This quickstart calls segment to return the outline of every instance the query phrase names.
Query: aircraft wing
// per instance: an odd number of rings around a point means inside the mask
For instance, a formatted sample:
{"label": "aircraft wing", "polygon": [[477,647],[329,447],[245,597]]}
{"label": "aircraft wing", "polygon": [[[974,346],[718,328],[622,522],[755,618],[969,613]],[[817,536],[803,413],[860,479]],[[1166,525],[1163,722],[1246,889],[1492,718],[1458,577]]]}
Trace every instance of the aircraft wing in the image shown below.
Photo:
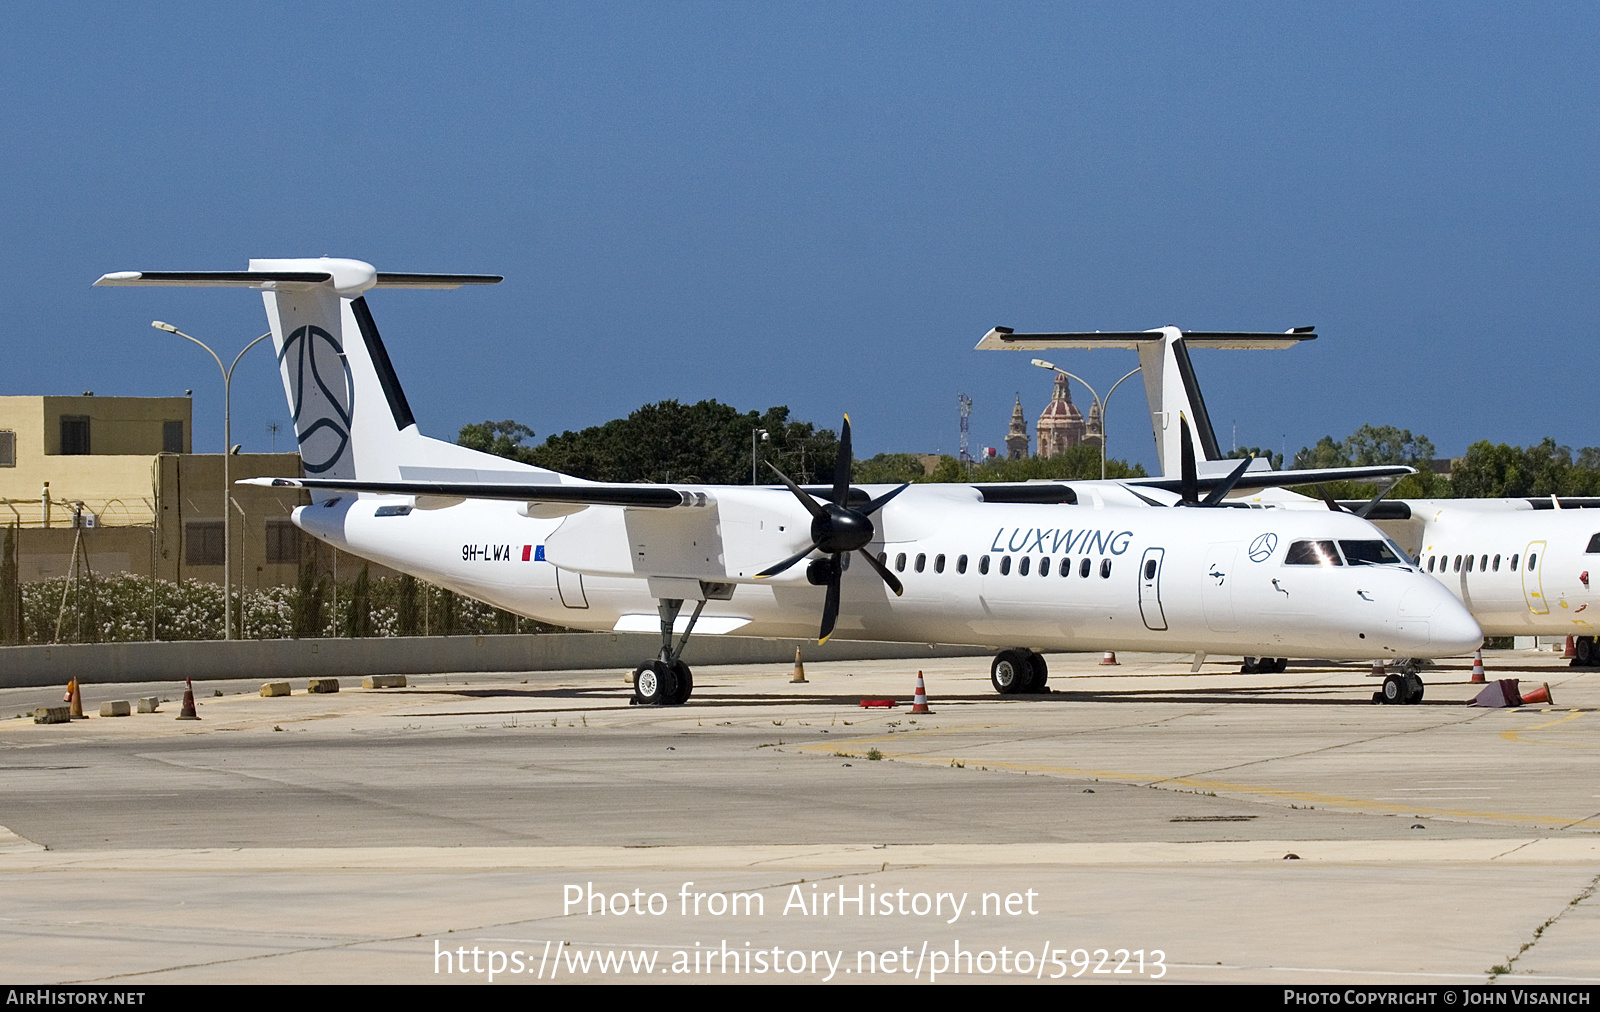
{"label": "aircraft wing", "polygon": [[418,481],[370,481],[304,478],[254,478],[241,480],[238,484],[334,491],[472,499],[479,499],[656,508],[706,505],[708,499],[703,492],[673,486],[638,484],[475,483]]}
{"label": "aircraft wing", "polygon": [[[1349,480],[1369,481],[1382,478],[1399,478],[1416,472],[1414,468],[1401,465],[1374,466],[1278,471],[1246,471],[1233,486],[1233,490],[1243,490],[1316,484],[1332,481]],[[1151,477],[1143,478],[1119,479],[1117,483],[1127,486],[1152,487],[1174,492],[1181,491],[1182,481],[1180,477]],[[1198,476],[1196,483],[1197,490],[1204,491],[1212,488],[1226,480],[1226,475]]]}

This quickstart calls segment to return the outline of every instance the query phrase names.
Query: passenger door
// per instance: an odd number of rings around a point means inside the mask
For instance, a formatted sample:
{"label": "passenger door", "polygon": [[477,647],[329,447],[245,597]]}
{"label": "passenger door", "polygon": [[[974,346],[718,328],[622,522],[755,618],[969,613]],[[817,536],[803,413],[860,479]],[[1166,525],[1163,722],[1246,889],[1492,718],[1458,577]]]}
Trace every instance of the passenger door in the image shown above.
{"label": "passenger door", "polygon": [[1525,599],[1530,612],[1537,615],[1549,614],[1549,606],[1544,595],[1542,585],[1542,569],[1546,545],[1545,541],[1536,541],[1528,544],[1522,564],[1522,580]]}
{"label": "passenger door", "polygon": [[1145,625],[1151,630],[1162,631],[1168,628],[1160,598],[1160,579],[1164,556],[1164,548],[1151,547],[1146,549],[1143,555],[1139,576],[1139,605]]}

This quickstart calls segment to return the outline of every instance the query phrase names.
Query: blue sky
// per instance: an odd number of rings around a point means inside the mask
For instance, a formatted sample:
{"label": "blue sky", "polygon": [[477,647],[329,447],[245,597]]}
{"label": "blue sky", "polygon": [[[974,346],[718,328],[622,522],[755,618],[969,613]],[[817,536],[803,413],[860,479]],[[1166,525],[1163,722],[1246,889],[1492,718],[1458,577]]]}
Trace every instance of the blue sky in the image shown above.
{"label": "blue sky", "polygon": [[[508,280],[494,289],[381,293],[372,306],[424,432],[449,437],[465,422],[515,417],[543,436],[604,421],[652,400],[716,398],[748,409],[782,403],[824,426],[851,412],[859,452],[955,450],[958,392],[974,398],[973,444],[999,445],[1017,392],[1034,418],[1051,383],[1023,354],[971,351],[986,329],[1281,329],[1315,323],[1320,340],[1285,353],[1195,352],[1220,441],[1295,448],[1369,423],[1405,426],[1457,455],[1474,439],[1597,445],[1595,356],[1600,8],[1585,4],[543,4],[137,5],[11,5],[0,18],[1,329],[8,349],[0,393],[169,394],[194,389],[198,450],[220,449],[220,378],[203,352],[147,326],[156,317],[234,351],[266,326],[254,292],[91,289],[99,273],[127,269],[240,269],[251,256],[355,256],[386,270],[497,272]],[[235,377],[235,440],[260,451],[286,413],[276,373],[258,348]],[[1111,404],[1110,453],[1154,464],[1143,398],[1130,381]],[[1131,351],[1052,356],[1103,388],[1135,364]]]}

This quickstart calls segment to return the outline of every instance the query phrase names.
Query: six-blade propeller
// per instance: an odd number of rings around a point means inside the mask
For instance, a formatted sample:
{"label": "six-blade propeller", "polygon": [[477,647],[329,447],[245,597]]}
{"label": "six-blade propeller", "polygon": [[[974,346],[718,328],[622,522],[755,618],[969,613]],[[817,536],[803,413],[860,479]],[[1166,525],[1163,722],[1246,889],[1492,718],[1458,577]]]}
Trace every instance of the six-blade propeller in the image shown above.
{"label": "six-blade propeller", "polygon": [[841,430],[838,457],[830,500],[821,504],[774,465],[767,463],[811,515],[811,544],[801,551],[757,574],[757,579],[779,575],[814,552],[822,552],[827,557],[814,560],[808,569],[808,580],[827,588],[818,642],[825,642],[832,633],[839,612],[843,558],[849,552],[858,552],[897,597],[903,593],[903,586],[893,573],[864,547],[873,540],[875,529],[870,517],[909,485],[903,484],[857,509],[849,507],[850,477],[853,458],[849,418],[846,414]]}

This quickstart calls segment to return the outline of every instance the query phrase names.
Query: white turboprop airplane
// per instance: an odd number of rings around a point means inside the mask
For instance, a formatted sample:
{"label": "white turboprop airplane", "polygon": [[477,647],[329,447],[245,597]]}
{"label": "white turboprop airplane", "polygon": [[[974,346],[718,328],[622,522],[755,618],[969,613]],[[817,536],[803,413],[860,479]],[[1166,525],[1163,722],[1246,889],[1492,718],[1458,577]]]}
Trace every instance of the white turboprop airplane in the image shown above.
{"label": "white turboprop airplane", "polygon": [[[1439,579],[1474,615],[1486,636],[1574,636],[1577,665],[1600,665],[1600,590],[1590,589],[1600,578],[1600,513],[1586,511],[1600,506],[1600,498],[1555,496],[1489,499],[1382,500],[1337,502],[1332,504],[1373,521],[1416,559],[1416,566]],[[1187,334],[1171,327],[1137,334],[1022,334],[996,327],[979,342],[979,349],[1138,348],[1163,474],[1174,474],[1169,418],[1194,418],[1200,449],[1208,461],[1197,465],[1204,474],[1237,464],[1221,456],[1185,346],[1265,349],[1283,347],[1315,337],[1310,327],[1279,335]],[[1245,491],[1241,482],[1240,492],[1229,504],[1276,509],[1327,510],[1331,504],[1275,487],[1265,492]],[[1330,480],[1331,471],[1313,472],[1313,481]]]}
{"label": "white turboprop airplane", "polygon": [[[256,482],[311,489],[313,503],[293,512],[296,525],[336,547],[518,614],[579,629],[660,632],[662,648],[635,671],[635,693],[642,703],[682,703],[692,690],[692,674],[680,656],[691,632],[796,638],[820,631],[850,639],[996,646],[992,682],[1003,693],[1039,690],[1048,676],[1038,650],[1165,650],[1358,658],[1460,654],[1480,644],[1480,629],[1440,584],[1393,556],[1377,528],[1352,514],[1211,509],[1244,475],[1197,478],[1191,446],[1180,479],[1148,479],[1144,488],[1101,482],[853,487],[846,482],[852,455],[848,417],[840,433],[839,482],[830,488],[775,487],[594,483],[421,436],[364,298],[368,289],[390,287],[450,288],[502,280],[493,276],[388,274],[356,260],[253,260],[245,272],[126,272],[104,275],[96,285],[220,285],[261,289],[307,477]],[[1320,560],[1341,550],[1366,564],[1332,569]]]}

